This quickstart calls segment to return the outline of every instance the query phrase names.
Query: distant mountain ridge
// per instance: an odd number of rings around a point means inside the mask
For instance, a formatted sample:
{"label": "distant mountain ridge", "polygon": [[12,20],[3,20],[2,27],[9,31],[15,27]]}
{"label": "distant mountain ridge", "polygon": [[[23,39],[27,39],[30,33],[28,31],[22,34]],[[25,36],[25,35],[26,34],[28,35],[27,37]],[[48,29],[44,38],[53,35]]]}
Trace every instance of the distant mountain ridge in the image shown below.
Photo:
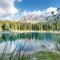
{"label": "distant mountain ridge", "polygon": [[58,14],[54,16],[50,16],[42,15],[33,14],[29,14],[29,15],[24,16],[20,18],[20,21],[23,22],[44,22],[51,21],[57,19],[58,19],[59,16],[59,20],[60,19],[60,15],[58,16]]}

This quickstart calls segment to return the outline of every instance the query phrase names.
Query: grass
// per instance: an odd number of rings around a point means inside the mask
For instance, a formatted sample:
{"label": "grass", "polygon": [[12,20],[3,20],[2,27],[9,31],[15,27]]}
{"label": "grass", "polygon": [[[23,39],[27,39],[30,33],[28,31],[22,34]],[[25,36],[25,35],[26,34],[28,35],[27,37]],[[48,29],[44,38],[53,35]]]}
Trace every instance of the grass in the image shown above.
{"label": "grass", "polygon": [[35,58],[36,56],[37,60],[60,60],[60,54],[59,54],[55,52],[42,51],[41,52],[35,53]]}
{"label": "grass", "polygon": [[[12,57],[12,59],[11,60],[32,60],[33,56],[35,58],[37,58],[37,60],[60,60],[60,54],[55,52],[42,51],[35,53],[32,55],[24,55],[23,58],[17,55]],[[7,56],[8,57],[4,57],[3,60],[10,60],[9,57]]]}

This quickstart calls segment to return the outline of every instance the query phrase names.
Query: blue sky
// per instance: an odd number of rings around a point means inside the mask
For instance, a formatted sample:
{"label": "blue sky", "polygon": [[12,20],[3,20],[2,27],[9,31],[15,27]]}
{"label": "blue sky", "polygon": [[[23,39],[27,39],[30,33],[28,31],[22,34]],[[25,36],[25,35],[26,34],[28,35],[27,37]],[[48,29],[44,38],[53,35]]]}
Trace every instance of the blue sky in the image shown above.
{"label": "blue sky", "polygon": [[20,9],[21,8],[23,10],[31,10],[29,11],[34,10],[42,10],[46,9],[50,7],[58,7],[56,8],[60,7],[60,0],[24,0],[21,2],[16,2],[15,4],[16,8]]}
{"label": "blue sky", "polygon": [[48,13],[47,16],[51,11],[55,11],[55,15],[57,12],[56,12],[58,7],[59,9],[60,7],[60,0],[0,0],[0,19],[12,19],[19,18],[21,16],[29,14],[41,14]]}

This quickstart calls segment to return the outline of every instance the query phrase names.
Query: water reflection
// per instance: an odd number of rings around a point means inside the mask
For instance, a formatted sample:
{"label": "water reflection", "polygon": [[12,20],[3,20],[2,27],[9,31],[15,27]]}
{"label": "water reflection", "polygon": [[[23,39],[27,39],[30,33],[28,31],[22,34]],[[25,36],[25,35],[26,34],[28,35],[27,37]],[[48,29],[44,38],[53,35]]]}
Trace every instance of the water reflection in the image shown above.
{"label": "water reflection", "polygon": [[[19,34],[12,34],[12,33],[5,34],[5,33],[4,34],[0,34],[0,53],[3,53],[3,51],[6,45],[7,44],[7,46],[4,53],[12,53],[14,51],[15,48],[17,49],[15,50],[15,54],[16,52],[22,52],[22,51],[25,51],[25,52],[36,52],[36,51],[41,51],[41,50],[49,50],[52,51],[52,50],[56,50],[56,43],[55,42],[58,39],[59,40],[60,38],[58,38],[60,36],[60,34],[52,34],[52,33],[19,33]],[[8,44],[7,43],[8,43]]]}

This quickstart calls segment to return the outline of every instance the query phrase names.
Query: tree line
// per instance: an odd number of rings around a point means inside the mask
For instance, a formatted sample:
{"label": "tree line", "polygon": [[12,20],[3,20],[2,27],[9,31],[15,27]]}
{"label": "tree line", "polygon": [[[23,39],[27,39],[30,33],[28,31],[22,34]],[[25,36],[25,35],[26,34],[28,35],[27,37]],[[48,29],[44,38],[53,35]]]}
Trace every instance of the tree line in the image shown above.
{"label": "tree line", "polygon": [[4,21],[0,20],[0,31],[5,30],[9,30],[7,31],[12,30],[50,30],[48,31],[53,30],[60,30],[60,20],[57,20],[57,23],[56,20],[52,21],[48,22],[50,21],[46,22],[42,22],[34,23],[28,22],[30,23],[25,22],[25,23],[18,21],[12,21],[8,20]]}

